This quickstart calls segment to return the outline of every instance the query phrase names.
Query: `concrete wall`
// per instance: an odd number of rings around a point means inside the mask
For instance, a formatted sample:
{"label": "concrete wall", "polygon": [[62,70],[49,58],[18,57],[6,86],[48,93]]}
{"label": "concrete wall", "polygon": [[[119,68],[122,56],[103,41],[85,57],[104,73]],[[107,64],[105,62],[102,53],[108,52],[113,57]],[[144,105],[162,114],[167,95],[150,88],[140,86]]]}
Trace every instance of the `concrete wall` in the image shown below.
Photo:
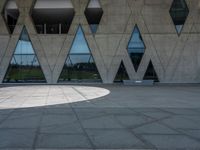
{"label": "concrete wall", "polygon": [[[186,0],[188,6],[190,11],[181,34],[179,37],[177,34],[174,25],[169,13],[169,10],[173,0],[100,0],[104,13],[97,32],[95,36],[92,35],[86,19],[84,15],[84,11],[88,4],[88,0],[72,0],[73,5],[76,13],[68,34],[58,35],[41,35],[37,34],[32,20],[29,14],[34,3],[34,0],[16,0],[18,8],[19,6],[20,15],[14,32],[11,36],[1,15],[0,18],[0,82],[2,82],[12,56],[20,34],[24,25],[26,26],[35,50],[46,78],[48,83],[56,83],[62,70],[65,61],[77,29],[78,25],[81,24],[85,33],[88,43],[94,57],[98,69],[104,83],[112,83],[122,59],[131,79],[142,79],[146,70],[151,59],[158,76],[161,83],[200,83],[200,13],[199,0]],[[146,46],[146,50],[137,73],[135,71],[128,54],[126,48],[135,24],[137,24],[139,28]],[[0,9],[2,12],[6,0],[0,0]]]}

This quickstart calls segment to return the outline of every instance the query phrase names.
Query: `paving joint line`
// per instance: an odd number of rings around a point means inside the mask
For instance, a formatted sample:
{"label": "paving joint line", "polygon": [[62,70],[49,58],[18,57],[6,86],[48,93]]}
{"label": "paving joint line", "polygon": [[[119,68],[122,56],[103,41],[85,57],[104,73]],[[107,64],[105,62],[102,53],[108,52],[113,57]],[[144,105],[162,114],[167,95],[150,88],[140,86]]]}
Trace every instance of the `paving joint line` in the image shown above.
{"label": "paving joint line", "polygon": [[[90,146],[93,148],[91,149],[95,149],[95,146],[91,140],[89,136],[85,130],[84,127],[81,122],[80,118],[78,116],[78,114],[77,114],[75,109],[70,105],[72,104],[69,104],[70,107],[74,113],[77,119],[84,134],[87,138],[88,142],[89,140]],[[62,93],[63,91],[63,95],[64,95],[66,99],[68,99],[65,94],[62,88],[60,86]],[[73,88],[73,87],[72,86],[72,88]]]}
{"label": "paving joint line", "polygon": [[[36,149],[38,138],[40,134],[41,130],[40,132],[41,128],[41,125],[45,111],[44,109],[45,109],[45,108],[41,110],[42,111],[41,114],[38,126],[36,129],[35,136],[33,140],[32,149]],[[46,102],[49,96],[50,91],[49,93],[51,87],[48,87],[48,89],[47,93],[48,93],[45,100],[45,106],[46,108]]]}

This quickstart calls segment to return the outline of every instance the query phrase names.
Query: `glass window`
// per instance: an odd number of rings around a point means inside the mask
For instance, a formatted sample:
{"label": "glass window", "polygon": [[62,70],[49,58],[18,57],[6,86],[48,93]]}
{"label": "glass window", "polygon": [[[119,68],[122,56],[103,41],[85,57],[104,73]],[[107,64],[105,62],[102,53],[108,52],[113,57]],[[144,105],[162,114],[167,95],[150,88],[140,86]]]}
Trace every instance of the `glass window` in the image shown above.
{"label": "glass window", "polygon": [[133,64],[136,71],[137,71],[141,61],[146,48],[141,35],[139,29],[137,25],[135,26],[130,39],[128,45],[127,50],[128,48],[128,52]]}
{"label": "glass window", "polygon": [[40,66],[39,62],[35,53],[28,35],[28,33],[25,27],[24,27],[22,31],[21,35],[18,42],[9,66],[5,77],[4,82],[9,83],[9,82],[14,83],[26,82],[29,83],[35,83],[46,82],[44,75]]}
{"label": "glass window", "polygon": [[99,74],[95,63],[93,57],[89,48],[86,40],[81,26],[79,26],[75,37],[69,54],[65,63],[59,79],[59,82],[101,82],[101,79]]}
{"label": "glass window", "polygon": [[87,42],[84,35],[81,27],[79,27],[74,40],[73,44],[71,48],[70,54],[81,54],[79,53],[84,54],[90,54],[90,50],[87,44]]}
{"label": "glass window", "polygon": [[98,26],[101,20],[103,13],[103,9],[101,7],[99,0],[90,0],[90,1],[86,9],[85,10],[85,15],[90,26],[92,33],[95,34],[97,32]]}
{"label": "glass window", "polygon": [[3,15],[9,29],[11,34],[12,34],[16,25],[19,15],[19,11],[16,3],[15,0],[8,0],[4,8]]}
{"label": "glass window", "polygon": [[170,9],[170,14],[174,23],[177,33],[180,34],[184,25],[185,22],[189,13],[189,10],[185,1],[186,0],[174,0]]}
{"label": "glass window", "polygon": [[120,65],[117,73],[114,81],[116,83],[123,82],[123,80],[129,80],[129,76],[128,75],[125,67],[122,61]]}
{"label": "glass window", "polygon": [[159,82],[159,80],[156,72],[151,61],[150,62],[148,66],[143,79],[146,80],[154,80],[154,82]]}

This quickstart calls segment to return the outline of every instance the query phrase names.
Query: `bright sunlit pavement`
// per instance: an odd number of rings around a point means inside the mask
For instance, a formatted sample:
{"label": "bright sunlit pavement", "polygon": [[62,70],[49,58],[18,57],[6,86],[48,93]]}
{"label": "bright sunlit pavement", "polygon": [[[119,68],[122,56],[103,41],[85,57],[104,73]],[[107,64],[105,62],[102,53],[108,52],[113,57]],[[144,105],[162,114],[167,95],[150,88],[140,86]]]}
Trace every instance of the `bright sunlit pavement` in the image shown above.
{"label": "bright sunlit pavement", "polygon": [[67,104],[72,103],[84,101],[88,102],[94,99],[96,99],[107,95],[111,92],[110,91],[106,89],[98,87],[82,86],[17,86],[13,87],[8,87],[0,88],[0,109],[22,108],[37,107],[55,105]]}

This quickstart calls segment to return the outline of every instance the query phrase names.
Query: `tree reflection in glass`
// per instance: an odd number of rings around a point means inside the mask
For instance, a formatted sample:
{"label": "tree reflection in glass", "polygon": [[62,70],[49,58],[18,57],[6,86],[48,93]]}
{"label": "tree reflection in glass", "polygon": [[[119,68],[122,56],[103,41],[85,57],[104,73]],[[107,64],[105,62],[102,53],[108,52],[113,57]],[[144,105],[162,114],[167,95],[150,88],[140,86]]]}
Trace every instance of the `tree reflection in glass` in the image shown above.
{"label": "tree reflection in glass", "polygon": [[59,82],[74,82],[72,81],[79,82],[101,82],[101,79],[95,63],[93,57],[89,48],[86,40],[81,26],[79,25],[78,29],[68,56],[63,68],[62,72],[59,79]]}
{"label": "tree reflection in glass", "polygon": [[26,28],[24,27],[21,34],[12,58],[5,77],[4,82],[7,83],[11,82],[12,83],[21,83],[19,82],[35,83],[46,82],[45,78],[43,73],[36,55],[29,37]]}

